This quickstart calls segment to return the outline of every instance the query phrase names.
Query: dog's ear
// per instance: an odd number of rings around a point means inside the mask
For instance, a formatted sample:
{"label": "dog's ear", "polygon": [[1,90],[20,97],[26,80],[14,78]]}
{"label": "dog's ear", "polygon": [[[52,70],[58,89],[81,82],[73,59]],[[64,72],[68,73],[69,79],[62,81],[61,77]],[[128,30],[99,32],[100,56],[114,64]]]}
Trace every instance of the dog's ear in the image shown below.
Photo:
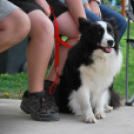
{"label": "dog's ear", "polygon": [[104,21],[109,22],[114,28],[116,26],[116,22],[115,18],[110,18],[112,19],[107,19]]}
{"label": "dog's ear", "polygon": [[89,28],[92,22],[83,18],[80,17],[78,18],[79,22],[79,29],[80,33],[83,33],[81,34],[85,33],[86,33],[86,32],[88,28],[88,26]]}

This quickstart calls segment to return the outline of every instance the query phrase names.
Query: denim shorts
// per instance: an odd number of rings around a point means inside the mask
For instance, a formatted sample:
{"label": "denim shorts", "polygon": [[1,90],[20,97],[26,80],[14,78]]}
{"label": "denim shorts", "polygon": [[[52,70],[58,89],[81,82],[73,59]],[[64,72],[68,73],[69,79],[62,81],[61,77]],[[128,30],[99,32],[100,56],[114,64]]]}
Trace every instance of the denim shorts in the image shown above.
{"label": "denim shorts", "polygon": [[6,0],[0,0],[0,21],[3,19],[15,10],[19,8],[18,7],[14,5],[10,2]]}

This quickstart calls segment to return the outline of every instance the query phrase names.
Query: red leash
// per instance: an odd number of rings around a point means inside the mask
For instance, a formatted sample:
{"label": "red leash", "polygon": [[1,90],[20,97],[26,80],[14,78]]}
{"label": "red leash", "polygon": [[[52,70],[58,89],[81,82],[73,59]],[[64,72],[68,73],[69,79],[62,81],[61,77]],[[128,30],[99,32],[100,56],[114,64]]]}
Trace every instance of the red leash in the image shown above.
{"label": "red leash", "polygon": [[[50,6],[51,10],[51,14],[53,15],[55,23],[55,31],[54,35],[55,41],[55,63],[54,68],[55,66],[56,75],[55,79],[49,90],[49,94],[51,94],[51,95],[55,93],[57,83],[59,76],[58,69],[59,63],[59,59],[60,45],[61,44],[69,48],[73,47],[71,46],[62,40],[61,39],[59,35],[59,26],[56,18],[54,14],[54,10],[52,6]],[[53,86],[54,88],[53,93],[52,90]]]}

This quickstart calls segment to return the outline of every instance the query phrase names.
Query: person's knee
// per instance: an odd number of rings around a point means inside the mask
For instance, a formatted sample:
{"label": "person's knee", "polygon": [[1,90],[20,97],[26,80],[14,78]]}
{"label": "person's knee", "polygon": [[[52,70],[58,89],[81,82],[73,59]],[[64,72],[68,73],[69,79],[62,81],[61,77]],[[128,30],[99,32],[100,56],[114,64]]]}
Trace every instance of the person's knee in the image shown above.
{"label": "person's knee", "polygon": [[22,34],[27,35],[30,29],[30,21],[28,17],[24,12],[19,9],[16,10],[11,13],[0,22],[0,30],[2,31],[6,31],[8,33],[12,32],[11,36],[13,34],[17,35]]}
{"label": "person's knee", "polygon": [[0,44],[1,50],[0,52],[2,52],[11,47],[15,45],[21,41],[28,35],[30,28],[30,21],[28,17],[22,10],[18,9],[16,10],[11,13],[1,21],[0,22],[0,30],[1,34],[0,39]]}
{"label": "person's knee", "polygon": [[80,32],[76,29],[74,29],[74,32],[73,30],[70,38],[78,40],[79,38]]}
{"label": "person's knee", "polygon": [[[57,19],[59,27],[59,31],[61,35],[66,36],[70,39],[78,39],[79,35],[78,27],[77,26],[70,13],[68,12],[64,12],[66,13],[61,14]],[[54,24],[55,26],[55,21]]]}
{"label": "person's knee", "polygon": [[70,39],[74,39],[78,40],[79,38],[80,33],[77,27],[75,26],[77,25],[72,25],[71,27],[71,24],[69,28],[65,28],[63,32],[62,30],[63,35],[68,37]]}
{"label": "person's knee", "polygon": [[19,9],[15,11],[14,11],[12,15],[13,20],[11,22],[14,33],[16,36],[16,38],[20,38],[21,40],[25,38],[28,34],[30,30],[31,26],[30,21],[28,15],[24,13],[24,12]]}
{"label": "person's knee", "polygon": [[29,36],[32,38],[37,38],[41,40],[45,40],[46,38],[49,39],[53,39],[54,37],[54,27],[51,21],[47,18],[38,18],[38,21],[36,22],[31,22],[32,24],[31,30]]}
{"label": "person's knee", "polygon": [[46,20],[44,20],[40,21],[40,25],[41,31],[40,29],[42,36],[46,36],[51,39],[52,38],[54,38],[54,26],[52,22],[48,19]]}
{"label": "person's knee", "polygon": [[119,31],[123,33],[126,31],[127,26],[127,22],[125,18],[123,16],[122,19],[118,22],[119,24]]}
{"label": "person's knee", "polygon": [[[30,21],[28,17],[24,12],[19,9],[16,10],[10,14],[5,18],[1,21],[0,26],[1,24],[0,29],[3,33],[5,35],[10,39],[10,38],[14,38],[15,42],[16,43],[17,43],[23,40],[28,34],[30,30]],[[1,38],[3,38],[2,35]]]}
{"label": "person's knee", "polygon": [[122,22],[122,28],[123,26],[125,30],[127,27],[127,22],[125,18],[123,18],[121,22]]}

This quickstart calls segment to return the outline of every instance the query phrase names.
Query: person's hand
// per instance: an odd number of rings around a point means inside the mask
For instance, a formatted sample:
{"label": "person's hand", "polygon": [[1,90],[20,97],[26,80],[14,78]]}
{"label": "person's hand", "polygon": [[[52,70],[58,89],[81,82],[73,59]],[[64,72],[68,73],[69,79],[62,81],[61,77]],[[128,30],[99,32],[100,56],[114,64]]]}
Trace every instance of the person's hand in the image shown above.
{"label": "person's hand", "polygon": [[84,7],[88,9],[90,11],[92,11],[90,6],[87,0],[84,5]]}
{"label": "person's hand", "polygon": [[49,17],[51,14],[51,10],[49,5],[46,0],[33,0],[39,5],[41,5],[39,6],[43,8],[41,9],[43,9],[45,14]]}
{"label": "person's hand", "polygon": [[51,10],[49,5],[46,1],[47,0],[44,0],[45,2],[43,8],[43,9],[45,13],[48,17],[51,15]]}
{"label": "person's hand", "polygon": [[94,0],[93,0],[89,2],[90,8],[91,6],[91,11],[101,18],[101,13],[98,2]]}

